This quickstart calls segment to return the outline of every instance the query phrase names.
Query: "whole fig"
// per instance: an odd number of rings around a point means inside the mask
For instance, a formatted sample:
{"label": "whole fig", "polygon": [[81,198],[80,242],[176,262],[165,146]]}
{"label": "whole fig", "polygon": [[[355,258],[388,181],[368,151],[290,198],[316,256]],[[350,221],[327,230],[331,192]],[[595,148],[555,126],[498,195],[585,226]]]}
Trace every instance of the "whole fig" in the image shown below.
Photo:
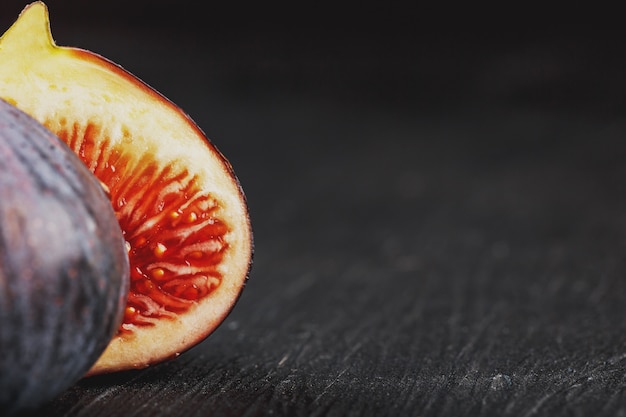
{"label": "whole fig", "polygon": [[129,288],[129,264],[125,241],[109,199],[101,184],[76,155],[56,136],[34,119],[7,102],[0,100],[0,412],[2,416],[37,407],[61,393],[84,375],[101,355],[120,325]]}

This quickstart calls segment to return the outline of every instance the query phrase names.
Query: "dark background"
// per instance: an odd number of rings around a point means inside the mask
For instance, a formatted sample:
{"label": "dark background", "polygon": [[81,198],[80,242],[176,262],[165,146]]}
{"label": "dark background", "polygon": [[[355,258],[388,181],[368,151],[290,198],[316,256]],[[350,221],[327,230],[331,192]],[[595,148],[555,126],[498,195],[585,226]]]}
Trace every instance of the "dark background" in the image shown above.
{"label": "dark background", "polygon": [[[482,10],[469,6],[323,3],[290,4],[255,2],[207,3],[205,13],[189,1],[48,1],[56,43],[93,50],[124,66],[185,109],[231,161],[248,196],[256,243],[255,264],[243,296],[225,323],[203,343],[175,360],[149,369],[83,380],[40,411],[45,416],[587,416],[626,416],[626,163],[625,38],[613,11],[524,5]],[[25,4],[11,0],[0,4],[0,22],[5,30]]]}

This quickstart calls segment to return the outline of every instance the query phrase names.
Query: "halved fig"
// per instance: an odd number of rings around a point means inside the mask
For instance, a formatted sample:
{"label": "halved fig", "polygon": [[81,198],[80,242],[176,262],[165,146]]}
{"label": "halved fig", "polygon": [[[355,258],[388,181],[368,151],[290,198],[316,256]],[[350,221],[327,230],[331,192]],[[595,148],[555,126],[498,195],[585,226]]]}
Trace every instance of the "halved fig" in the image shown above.
{"label": "halved fig", "polygon": [[181,109],[136,77],[112,62],[90,51],[55,45],[51,35],[47,8],[43,2],[33,2],[24,9],[17,20],[0,39],[0,96],[35,118],[66,142],[106,187],[129,249],[131,285],[123,323],[104,353],[87,375],[144,367],[172,358],[203,340],[223,321],[239,297],[248,276],[252,254],[252,235],[245,197],[231,166],[200,129]]}

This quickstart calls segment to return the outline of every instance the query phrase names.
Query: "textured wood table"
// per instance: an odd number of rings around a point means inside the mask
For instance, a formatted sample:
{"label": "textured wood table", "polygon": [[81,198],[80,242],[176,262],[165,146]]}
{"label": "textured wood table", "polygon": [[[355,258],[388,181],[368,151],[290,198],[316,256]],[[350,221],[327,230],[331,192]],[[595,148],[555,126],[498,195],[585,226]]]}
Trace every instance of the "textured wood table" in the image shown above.
{"label": "textured wood table", "polygon": [[626,416],[626,120],[624,62],[603,39],[539,33],[531,37],[512,29],[505,38],[451,30],[411,31],[400,24],[393,33],[368,29],[366,23],[343,30],[332,20],[327,31],[300,24],[227,28],[236,20],[231,14],[206,26],[176,24],[156,26],[134,15],[120,23],[113,12],[97,21],[75,19],[71,9],[51,4],[57,41],[94,50],[125,66],[185,108],[233,163],[248,197],[256,239],[255,263],[245,292],[227,321],[203,343],[173,361],[149,369],[82,380],[36,414],[43,416],[479,416]]}

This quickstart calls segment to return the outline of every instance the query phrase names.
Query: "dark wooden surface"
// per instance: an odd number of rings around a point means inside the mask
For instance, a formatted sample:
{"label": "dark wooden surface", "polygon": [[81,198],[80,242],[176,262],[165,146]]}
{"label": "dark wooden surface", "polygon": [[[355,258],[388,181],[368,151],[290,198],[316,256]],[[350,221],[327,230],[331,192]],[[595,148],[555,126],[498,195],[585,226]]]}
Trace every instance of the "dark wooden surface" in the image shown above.
{"label": "dark wooden surface", "polygon": [[[258,20],[239,21],[227,6],[217,9],[225,15],[192,19],[190,26],[166,1],[142,19],[141,7],[129,8],[130,18],[116,20],[119,1],[99,11],[50,5],[56,41],[94,50],[122,64],[186,109],[233,163],[248,197],[256,240],[255,261],[248,286],[232,314],[211,337],[176,360],[149,369],[82,380],[35,415],[48,416],[560,416],[626,416],[626,84],[623,36],[542,25],[538,29],[502,24],[483,29],[474,25],[414,28],[404,13],[396,13],[397,25],[383,27],[364,20],[349,24],[347,7],[331,19],[320,13],[301,23],[295,14],[283,21],[268,11]],[[2,10],[3,31],[16,9],[7,4]]]}

